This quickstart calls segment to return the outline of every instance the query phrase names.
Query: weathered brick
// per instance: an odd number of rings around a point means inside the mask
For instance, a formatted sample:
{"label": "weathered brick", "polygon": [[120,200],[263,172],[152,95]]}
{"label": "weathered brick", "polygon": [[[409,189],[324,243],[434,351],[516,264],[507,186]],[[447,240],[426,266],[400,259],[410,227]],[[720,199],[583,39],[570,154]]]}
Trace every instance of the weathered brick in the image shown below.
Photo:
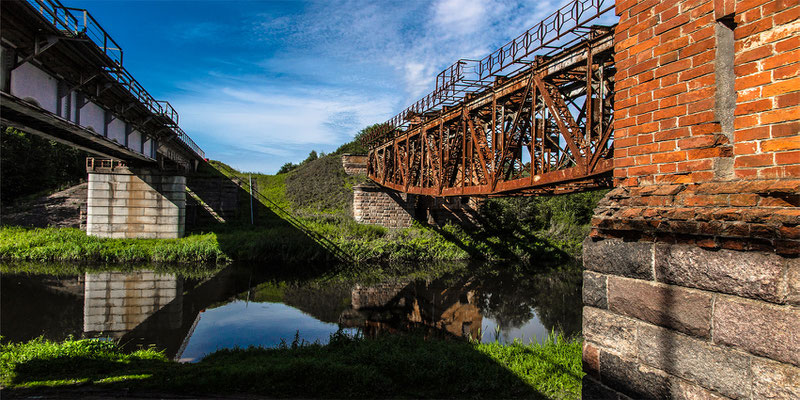
{"label": "weathered brick", "polygon": [[775,306],[760,302],[725,296],[720,296],[715,303],[713,317],[713,334],[714,342],[737,347],[757,355],[765,356],[775,360],[791,363],[800,366],[800,309],[792,306]]}
{"label": "weathered brick", "polygon": [[753,397],[761,399],[778,399],[793,400],[800,399],[800,368],[795,367],[790,365],[765,359],[754,357],[752,360],[751,368],[753,380],[752,384],[753,388]]}
{"label": "weathered brick", "polygon": [[583,242],[583,259],[585,268],[593,271],[641,279],[653,280],[652,259],[652,243],[636,242],[627,242],[617,239],[613,239],[598,241],[588,239]]}
{"label": "weathered brick", "polygon": [[583,371],[596,377],[599,377],[599,350],[594,344],[587,342],[583,343],[582,357]]}
{"label": "weathered brick", "polygon": [[784,301],[784,296],[781,292],[781,283],[784,261],[783,257],[773,254],[750,252],[740,252],[727,250],[711,251],[701,249],[688,245],[674,245],[658,244],[655,250],[655,265],[656,277],[658,281],[689,287],[714,291],[777,302]]}
{"label": "weathered brick", "polygon": [[608,280],[608,307],[611,311],[632,317],[661,326],[668,327],[694,336],[708,337],[711,325],[712,297],[709,293],[668,285],[611,276]]}
{"label": "weathered brick", "polygon": [[601,348],[608,351],[628,357],[636,357],[637,347],[636,337],[637,335],[637,324],[635,320],[603,310],[586,306],[583,309],[583,325],[582,332],[585,340],[596,344]]}
{"label": "weathered brick", "polygon": [[[745,399],[750,397],[749,368],[750,362],[750,357],[740,352],[721,346],[713,345],[703,340],[695,339],[670,330],[646,324],[639,325],[638,340],[639,361],[682,378],[696,382],[704,387],[718,392],[726,396],[739,399]],[[601,371],[603,366],[601,357]]]}
{"label": "weathered brick", "polygon": [[590,306],[603,309],[607,308],[607,298],[606,293],[608,276],[589,271],[584,271],[583,276],[583,286],[582,291],[583,303]]}
{"label": "weathered brick", "polygon": [[634,398],[661,399],[670,399],[670,377],[662,371],[640,364],[634,359],[626,359],[601,350],[600,355],[601,382]]}

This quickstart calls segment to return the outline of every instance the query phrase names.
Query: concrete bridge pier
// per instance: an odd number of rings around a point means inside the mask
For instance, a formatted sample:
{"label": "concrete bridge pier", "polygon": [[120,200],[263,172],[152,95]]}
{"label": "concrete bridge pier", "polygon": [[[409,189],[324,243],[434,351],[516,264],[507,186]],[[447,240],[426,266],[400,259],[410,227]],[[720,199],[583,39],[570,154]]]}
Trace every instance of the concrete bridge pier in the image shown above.
{"label": "concrete bridge pier", "polygon": [[183,236],[185,224],[186,186],[186,177],[147,168],[130,168],[120,161],[88,158],[87,163],[88,182],[87,223],[87,234],[98,237],[117,238],[178,238]]}

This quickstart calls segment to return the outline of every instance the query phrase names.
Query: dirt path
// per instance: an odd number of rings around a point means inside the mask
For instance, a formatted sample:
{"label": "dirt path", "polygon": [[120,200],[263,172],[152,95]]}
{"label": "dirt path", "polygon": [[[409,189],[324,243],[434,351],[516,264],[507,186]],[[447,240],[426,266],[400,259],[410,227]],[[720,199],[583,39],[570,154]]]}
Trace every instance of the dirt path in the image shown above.
{"label": "dirt path", "polygon": [[33,227],[80,227],[80,208],[87,200],[88,183],[83,183],[64,190],[24,203],[3,207],[0,213],[0,224],[5,225],[15,225]]}

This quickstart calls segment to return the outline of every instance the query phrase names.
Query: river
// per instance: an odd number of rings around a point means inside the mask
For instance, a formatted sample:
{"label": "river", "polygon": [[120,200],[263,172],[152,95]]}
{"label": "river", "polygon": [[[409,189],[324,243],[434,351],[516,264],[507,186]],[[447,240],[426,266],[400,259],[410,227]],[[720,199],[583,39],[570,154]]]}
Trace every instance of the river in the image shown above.
{"label": "river", "polygon": [[[581,277],[579,269],[573,268],[533,272],[516,265],[475,265],[446,269],[450,272],[419,277],[413,273],[398,277],[388,273],[372,273],[347,279],[348,274],[324,274],[310,277],[302,265],[250,264],[232,264],[205,274],[169,272],[159,269],[104,268],[102,272],[79,272],[52,274],[20,272],[21,268],[12,268],[0,276],[0,333],[5,341],[19,342],[42,336],[53,341],[71,337],[102,337],[118,340],[128,348],[155,346],[175,360],[193,362],[218,349],[254,346],[271,347],[296,341],[326,343],[331,334],[341,330],[349,334],[370,336],[418,331],[431,335],[506,343],[516,340],[542,342],[551,331],[573,336],[581,331]],[[23,268],[28,271],[51,271],[58,268],[43,265]]]}

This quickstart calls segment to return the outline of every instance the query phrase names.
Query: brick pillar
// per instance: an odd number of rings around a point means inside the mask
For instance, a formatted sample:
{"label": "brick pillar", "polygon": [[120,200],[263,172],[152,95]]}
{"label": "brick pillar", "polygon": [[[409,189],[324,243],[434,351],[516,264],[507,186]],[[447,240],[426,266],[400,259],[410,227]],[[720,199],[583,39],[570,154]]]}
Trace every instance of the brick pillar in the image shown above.
{"label": "brick pillar", "polygon": [[343,154],[341,157],[344,170],[347,175],[367,175],[367,156],[358,154]]}
{"label": "brick pillar", "polygon": [[584,383],[584,398],[616,398],[618,393],[637,398],[800,398],[800,177],[800,4],[796,1],[687,0],[683,1],[617,1],[616,11],[620,18],[615,37],[616,60],[614,172],[616,186],[595,210],[592,233],[584,244],[584,369],[588,375]]}
{"label": "brick pillar", "polygon": [[186,178],[182,176],[162,174],[155,170],[131,169],[110,160],[91,160],[87,161],[88,176],[87,223],[87,234],[100,237],[121,238],[178,238],[184,235],[186,192]]}
{"label": "brick pillar", "polygon": [[416,196],[409,194],[397,192],[371,184],[363,184],[353,187],[353,215],[355,220],[360,223],[380,225],[389,228],[403,228],[411,226],[415,216]]}

